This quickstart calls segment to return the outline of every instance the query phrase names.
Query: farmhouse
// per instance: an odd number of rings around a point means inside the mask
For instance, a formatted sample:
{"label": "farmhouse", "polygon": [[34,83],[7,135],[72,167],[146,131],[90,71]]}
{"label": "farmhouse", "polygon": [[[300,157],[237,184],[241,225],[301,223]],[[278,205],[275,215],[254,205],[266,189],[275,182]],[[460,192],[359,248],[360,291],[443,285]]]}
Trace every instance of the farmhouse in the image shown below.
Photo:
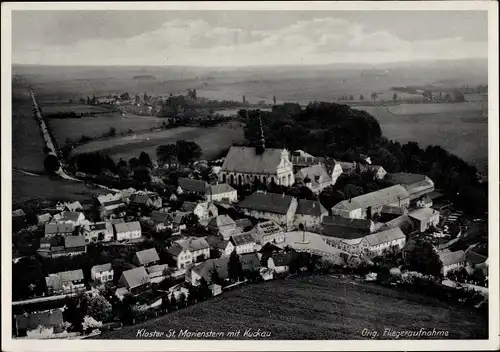
{"label": "farmhouse", "polygon": [[266,148],[263,133],[261,127],[261,138],[258,146],[254,148],[252,147],[246,147],[232,146],[229,151],[224,161],[219,173],[219,181],[225,183],[242,185],[245,184],[252,184],[259,181],[265,184],[274,183],[279,185],[290,186],[295,183],[292,163],[289,159],[289,152],[285,149]]}
{"label": "farmhouse", "polygon": [[45,279],[49,295],[53,294],[55,295],[60,294],[64,294],[80,292],[85,290],[83,270],[81,269],[76,270],[61,272],[53,274],[49,274]]}
{"label": "farmhouse", "polygon": [[65,250],[65,255],[77,255],[81,254],[86,253],[86,244],[85,239],[83,236],[79,235],[77,236],[67,236],[64,238]]}
{"label": "farmhouse", "polygon": [[114,195],[113,194],[101,195],[97,197],[97,202],[101,216],[102,217],[106,217],[112,214],[117,211],[121,208],[125,206],[125,204],[122,198],[121,194],[118,193]]}
{"label": "farmhouse", "polygon": [[75,228],[74,224],[57,224],[49,223],[45,225],[45,238],[51,238],[57,236],[63,236],[72,235],[75,229]]}
{"label": "farmhouse", "polygon": [[85,240],[83,236],[73,236],[69,235],[64,237],[58,237],[42,238],[40,241],[40,247],[37,251],[38,255],[44,257],[53,258],[63,256],[77,255],[82,254],[86,252],[86,245]]}
{"label": "farmhouse", "polygon": [[267,221],[261,222],[256,225],[253,231],[251,232],[256,242],[256,249],[260,249],[267,243],[283,243],[285,240],[285,233],[284,229],[273,221],[269,220]]}
{"label": "farmhouse", "polygon": [[202,238],[191,238],[180,240],[166,250],[172,255],[172,257],[177,263],[177,269],[183,269],[187,267],[187,266],[200,260],[204,257],[205,259],[210,257],[210,246],[206,240]]}
{"label": "farmhouse", "polygon": [[85,218],[84,214],[81,212],[75,212],[65,211],[60,214],[53,217],[53,221],[54,220],[59,224],[71,224],[75,226],[75,227],[78,226],[83,225]]}
{"label": "farmhouse", "polygon": [[334,215],[350,218],[367,219],[372,219],[374,215],[380,213],[384,205],[397,206],[397,207],[408,208],[410,201],[409,193],[400,185],[396,185],[373,192],[361,195],[357,197],[339,202],[332,209],[333,216]]}
{"label": "farmhouse", "polygon": [[209,187],[208,183],[204,181],[200,180],[193,179],[187,178],[179,178],[178,181],[178,185],[182,191],[182,192],[198,194],[201,195],[205,195],[206,192]]}
{"label": "farmhouse", "polygon": [[15,335],[18,337],[25,337],[38,339],[52,337],[65,331],[62,310],[58,309],[52,309],[47,311],[41,312],[26,313],[21,315],[15,315]]}
{"label": "farmhouse", "polygon": [[224,214],[225,215],[220,215],[210,220],[208,227],[212,229],[217,231],[224,239],[229,239],[230,236],[236,233],[241,233],[240,229],[236,227],[236,223],[229,216]]}
{"label": "farmhouse", "polygon": [[133,261],[136,265],[140,266],[144,266],[146,267],[152,265],[158,264],[159,260],[160,260],[157,252],[155,248],[152,248],[140,251],[139,251],[135,253]]}
{"label": "farmhouse", "polygon": [[228,256],[215,259],[208,259],[199,265],[194,267],[187,271],[186,276],[186,280],[190,283],[195,286],[199,285],[201,278],[205,279],[208,284],[213,284],[212,279],[212,271],[215,270],[218,274],[221,280],[225,280],[229,277],[228,272],[228,267],[229,258]]}
{"label": "farmhouse", "polygon": [[234,246],[230,240],[221,239],[220,237],[216,236],[207,236],[206,240],[210,247],[212,249],[218,252],[222,256],[229,256],[232,252],[234,250]]}
{"label": "farmhouse", "polygon": [[84,226],[83,232],[85,239],[85,243],[96,242],[108,242],[113,240],[114,236],[113,227],[111,222],[100,222]]}
{"label": "farmhouse", "polygon": [[288,195],[263,192],[256,191],[237,205],[243,211],[245,215],[260,219],[265,219],[272,220],[284,227],[288,230],[292,228],[296,209],[298,204],[296,199]]}
{"label": "farmhouse", "polygon": [[439,257],[443,265],[442,271],[444,276],[446,276],[448,272],[462,268],[465,266],[466,260],[465,252],[462,250],[458,251],[452,252],[447,251],[443,251],[439,253]]}
{"label": "farmhouse", "polygon": [[199,220],[204,220],[218,215],[218,209],[213,203],[209,202],[196,203],[194,202],[187,202],[187,201],[182,204],[181,210],[189,213],[193,213],[198,216]]}
{"label": "farmhouse", "polygon": [[390,173],[386,175],[386,180],[393,184],[399,184],[403,186],[407,191],[409,195],[411,200],[416,200],[434,191],[434,182],[428,177],[424,175],[419,174],[405,173]]}
{"label": "farmhouse", "polygon": [[439,224],[440,220],[439,212],[431,208],[421,208],[411,212],[407,215],[414,221],[417,229],[421,232],[424,232],[430,228],[435,227]]}
{"label": "farmhouse", "polygon": [[131,294],[135,295],[149,288],[150,284],[150,280],[145,268],[141,266],[140,267],[134,268],[123,272],[119,280],[118,286],[125,287]]}
{"label": "farmhouse", "polygon": [[141,238],[142,235],[140,223],[137,221],[132,222],[114,224],[115,232],[115,237],[117,241],[121,241]]}
{"label": "farmhouse", "polygon": [[76,201],[72,203],[65,203],[65,209],[70,212],[75,212],[82,211],[83,209],[83,207],[80,202]]}
{"label": "farmhouse", "polygon": [[213,202],[220,202],[225,201],[231,203],[237,202],[237,191],[227,183],[221,183],[216,185],[212,185],[207,188],[205,195],[205,200]]}
{"label": "farmhouse", "polygon": [[96,265],[91,268],[91,279],[96,282],[102,283],[111,282],[113,279],[114,275],[114,271],[110,262],[102,265]]}
{"label": "farmhouse", "polygon": [[254,251],[256,243],[254,237],[249,233],[244,233],[240,234],[231,236],[230,240],[233,245],[236,252],[238,254],[250,253]]}
{"label": "farmhouse", "polygon": [[153,211],[151,214],[150,218],[153,222],[153,227],[154,231],[158,232],[168,229],[166,228],[173,229],[173,220],[172,215],[166,212],[157,211]]}
{"label": "farmhouse", "polygon": [[320,228],[323,217],[328,215],[328,212],[319,201],[308,200],[304,199],[299,199],[297,207],[295,214],[295,218],[294,223],[295,227],[301,230],[319,230]]}
{"label": "farmhouse", "polygon": [[295,180],[301,182],[313,192],[313,193],[318,194],[324,189],[329,186],[334,185],[334,181],[328,173],[326,167],[322,164],[319,164],[303,168],[295,174]]}

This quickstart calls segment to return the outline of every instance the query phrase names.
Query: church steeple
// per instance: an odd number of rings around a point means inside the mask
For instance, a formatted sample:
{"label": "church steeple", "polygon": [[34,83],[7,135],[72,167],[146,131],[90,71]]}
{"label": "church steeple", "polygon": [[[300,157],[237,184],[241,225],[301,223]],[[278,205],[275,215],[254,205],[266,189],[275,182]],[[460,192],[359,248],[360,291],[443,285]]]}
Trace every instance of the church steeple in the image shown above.
{"label": "church steeple", "polygon": [[265,141],[262,124],[262,121],[260,113],[259,112],[259,117],[260,135],[260,139],[256,149],[257,154],[263,154],[265,150]]}

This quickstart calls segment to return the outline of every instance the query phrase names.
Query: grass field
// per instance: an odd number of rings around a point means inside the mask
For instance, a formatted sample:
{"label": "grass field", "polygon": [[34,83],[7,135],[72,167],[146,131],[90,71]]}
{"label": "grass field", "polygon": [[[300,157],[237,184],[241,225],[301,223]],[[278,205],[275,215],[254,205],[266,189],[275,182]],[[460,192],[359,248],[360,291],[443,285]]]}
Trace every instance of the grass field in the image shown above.
{"label": "grass field", "polygon": [[427,329],[446,330],[450,333],[447,339],[472,339],[487,338],[487,320],[476,312],[460,307],[453,306],[418,295],[361,283],[356,283],[325,276],[316,276],[274,281],[244,287],[224,294],[211,300],[132,326],[125,327],[117,331],[107,332],[100,335],[99,339],[138,339],[137,334],[139,329],[162,331],[167,332],[171,329],[179,330],[224,332],[249,329],[270,332],[272,339],[369,339],[361,335],[364,328],[379,333],[378,339],[384,339],[383,332],[387,327],[398,331]]}
{"label": "grass field", "polygon": [[108,132],[111,127],[115,128],[117,134],[127,132],[130,128],[134,131],[141,130],[146,130],[155,127],[159,127],[167,119],[147,116],[141,116],[127,113],[125,117],[118,113],[110,113],[108,114],[98,115],[94,117],[84,117],[76,119],[50,119],[49,122],[57,141],[61,145],[65,145],[67,137],[74,141],[79,139],[84,135],[92,138],[99,137]]}
{"label": "grass field", "polygon": [[392,114],[399,115],[419,115],[434,114],[461,113],[465,112],[468,113],[475,114],[479,113],[481,109],[481,105],[476,102],[472,103],[466,102],[468,103],[442,103],[428,104],[430,103],[422,104],[402,104],[395,106],[388,107],[388,109]]}
{"label": "grass field", "polygon": [[44,105],[42,101],[41,105],[44,113],[47,114],[58,114],[69,113],[73,112],[77,114],[86,113],[102,113],[109,112],[109,110],[103,107],[98,106],[86,105],[71,104],[59,105]]}
{"label": "grass field", "polygon": [[243,130],[241,124],[232,122],[221,126],[208,128],[196,127],[183,127],[157,132],[147,132],[132,136],[117,137],[112,139],[98,140],[87,143],[74,149],[72,153],[82,153],[102,150],[108,153],[115,159],[123,158],[128,161],[131,157],[138,157],[141,151],[147,152],[153,158],[157,157],[155,151],[158,145],[174,143],[178,140],[190,140],[196,142],[202,149],[202,158],[209,159],[217,156],[220,151],[230,146],[231,144],[244,141]]}
{"label": "grass field", "polygon": [[422,148],[431,145],[438,145],[477,167],[479,171],[483,172],[487,171],[488,149],[488,124],[478,118],[479,111],[470,110],[458,111],[450,111],[438,113],[425,113],[427,104],[408,105],[408,109],[418,114],[410,114],[396,115],[390,112],[399,107],[369,106],[358,106],[354,109],[364,110],[376,117],[380,124],[384,135],[388,138],[403,143],[410,141],[417,141]]}

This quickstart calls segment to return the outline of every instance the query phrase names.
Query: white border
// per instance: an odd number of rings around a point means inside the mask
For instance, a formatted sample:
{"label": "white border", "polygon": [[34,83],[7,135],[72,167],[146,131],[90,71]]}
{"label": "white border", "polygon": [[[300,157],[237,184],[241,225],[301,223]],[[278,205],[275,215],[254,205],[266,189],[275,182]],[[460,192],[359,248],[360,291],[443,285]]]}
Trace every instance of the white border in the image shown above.
{"label": "white border", "polygon": [[[93,351],[121,351],[136,350],[140,351],[207,350],[241,351],[254,350],[350,350],[458,350],[499,349],[499,343],[499,235],[499,205],[498,201],[499,187],[498,161],[499,163],[498,79],[498,3],[494,1],[439,1],[347,2],[182,2],[164,3],[146,2],[120,3],[116,2],[98,3],[84,2],[66,3],[1,3],[2,89],[2,117],[1,121],[2,159],[1,165],[2,193],[1,205],[2,215],[2,351],[68,351],[72,350]],[[11,332],[11,198],[11,70],[11,10],[97,10],[280,10],[299,11],[332,10],[336,11],[355,10],[385,11],[392,10],[452,10],[457,11],[484,10],[488,11],[489,45],[489,183],[489,252],[490,304],[489,340],[392,341],[192,341],[178,341],[164,340],[158,341],[110,340],[106,341],[76,340],[29,341],[12,339]]]}

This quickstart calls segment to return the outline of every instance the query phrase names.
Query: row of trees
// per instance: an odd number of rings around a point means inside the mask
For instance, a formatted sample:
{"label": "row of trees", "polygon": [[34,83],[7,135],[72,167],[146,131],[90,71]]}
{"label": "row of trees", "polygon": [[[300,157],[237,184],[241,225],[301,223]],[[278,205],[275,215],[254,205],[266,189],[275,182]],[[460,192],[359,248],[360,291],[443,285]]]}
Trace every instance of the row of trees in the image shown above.
{"label": "row of trees", "polygon": [[186,165],[201,157],[202,151],[199,145],[192,141],[179,140],[174,144],[161,145],[157,147],[156,152],[157,159],[159,163],[164,164],[172,164],[174,161],[184,165]]}

